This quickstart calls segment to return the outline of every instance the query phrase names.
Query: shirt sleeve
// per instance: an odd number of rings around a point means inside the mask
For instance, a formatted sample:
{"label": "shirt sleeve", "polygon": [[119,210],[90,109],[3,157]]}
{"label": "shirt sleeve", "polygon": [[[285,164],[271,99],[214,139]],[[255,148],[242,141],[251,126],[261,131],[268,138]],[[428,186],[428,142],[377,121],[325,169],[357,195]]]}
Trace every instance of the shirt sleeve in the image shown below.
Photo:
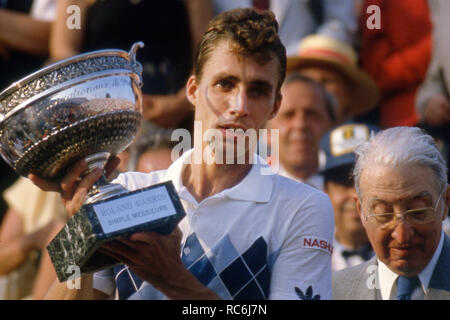
{"label": "shirt sleeve", "polygon": [[333,209],[327,195],[321,192],[315,192],[305,199],[293,218],[288,229],[287,236],[272,267],[271,288],[269,298],[277,300],[292,300],[296,299],[305,300],[332,299],[331,256],[333,249],[334,219]]}
{"label": "shirt sleeve", "polygon": [[55,0],[34,0],[32,5],[30,14],[32,18],[43,21],[47,21],[51,22],[51,21],[55,20],[56,16],[57,6],[57,1]]}
{"label": "shirt sleeve", "polygon": [[114,274],[112,269],[105,269],[94,273],[93,280],[93,288],[102,292],[110,296],[112,296],[115,292],[116,287],[115,283]]}

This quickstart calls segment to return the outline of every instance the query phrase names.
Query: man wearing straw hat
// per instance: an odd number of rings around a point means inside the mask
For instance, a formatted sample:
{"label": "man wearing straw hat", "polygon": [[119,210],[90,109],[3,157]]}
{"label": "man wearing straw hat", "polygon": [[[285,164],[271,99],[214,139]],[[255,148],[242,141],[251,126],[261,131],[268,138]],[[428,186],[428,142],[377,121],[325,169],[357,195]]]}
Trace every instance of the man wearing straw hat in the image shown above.
{"label": "man wearing straw hat", "polygon": [[379,94],[377,86],[369,76],[357,67],[357,55],[353,48],[346,43],[324,35],[312,35],[303,39],[299,46],[298,55],[294,56],[288,56],[287,65],[287,72],[298,72],[311,78],[320,83],[335,96],[338,102],[337,115],[337,121],[342,122],[366,113],[375,107],[379,99]]}

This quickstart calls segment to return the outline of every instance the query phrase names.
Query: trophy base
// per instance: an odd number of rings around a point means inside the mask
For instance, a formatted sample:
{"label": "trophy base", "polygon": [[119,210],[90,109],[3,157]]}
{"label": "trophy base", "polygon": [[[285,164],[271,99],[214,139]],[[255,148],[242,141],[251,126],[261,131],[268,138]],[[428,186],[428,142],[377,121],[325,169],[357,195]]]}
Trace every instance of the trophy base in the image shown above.
{"label": "trophy base", "polygon": [[97,250],[103,243],[111,241],[119,237],[126,237],[136,232],[150,231],[169,235],[185,215],[184,209],[171,181],[146,188],[130,192],[124,189],[120,191],[117,186],[111,184],[108,191],[115,190],[120,193],[102,200],[85,204],[68,222],[47,247],[57,275],[60,282],[75,278],[81,274],[90,273],[116,265],[121,263]]}

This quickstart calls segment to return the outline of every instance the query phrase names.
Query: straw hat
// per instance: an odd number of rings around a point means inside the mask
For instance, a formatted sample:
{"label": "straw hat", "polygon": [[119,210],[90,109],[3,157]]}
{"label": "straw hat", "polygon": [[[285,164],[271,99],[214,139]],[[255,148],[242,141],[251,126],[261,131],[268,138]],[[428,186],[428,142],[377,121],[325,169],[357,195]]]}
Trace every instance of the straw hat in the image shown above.
{"label": "straw hat", "polygon": [[299,70],[304,67],[317,66],[329,67],[339,72],[352,82],[349,87],[352,93],[351,105],[349,106],[350,116],[354,116],[362,114],[374,108],[379,100],[380,96],[377,86],[371,78],[357,66],[358,57],[354,49],[350,46],[343,42],[327,36],[321,35],[312,35],[304,38],[300,44],[297,56],[289,56],[287,59],[287,72]]}

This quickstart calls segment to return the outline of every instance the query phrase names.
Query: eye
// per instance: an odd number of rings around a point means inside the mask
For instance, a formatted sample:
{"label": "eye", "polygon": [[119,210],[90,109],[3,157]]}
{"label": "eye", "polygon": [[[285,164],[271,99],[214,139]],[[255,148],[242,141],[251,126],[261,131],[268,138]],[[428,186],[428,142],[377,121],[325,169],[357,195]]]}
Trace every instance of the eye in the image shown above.
{"label": "eye", "polygon": [[425,220],[431,215],[433,215],[433,210],[427,209],[416,209],[418,210],[414,210],[408,211],[408,215],[412,218],[420,221]]}
{"label": "eye", "polygon": [[317,120],[321,118],[321,115],[315,110],[308,110],[306,113],[306,117],[311,120]]}
{"label": "eye", "polygon": [[419,209],[432,206],[432,204],[429,198],[417,198],[419,199],[415,199],[409,203],[407,208],[408,210],[415,209]]}
{"label": "eye", "polygon": [[250,96],[255,98],[262,97],[266,97],[269,95],[269,91],[264,88],[259,87],[249,88],[249,94]]}
{"label": "eye", "polygon": [[290,110],[287,111],[282,113],[281,112],[280,117],[281,117],[285,119],[289,119],[294,117],[295,116],[295,112]]}
{"label": "eye", "polygon": [[384,203],[375,203],[371,208],[371,212],[375,214],[382,214],[391,213],[393,212],[393,208],[390,206]]}
{"label": "eye", "polygon": [[389,221],[393,218],[393,215],[391,214],[379,214],[381,215],[377,215],[374,217],[377,222],[381,223],[385,223]]}
{"label": "eye", "polygon": [[271,93],[271,85],[265,82],[261,81],[256,81],[249,87],[248,92],[249,96],[255,98],[269,97]]}
{"label": "eye", "polygon": [[226,91],[227,91],[231,90],[234,86],[234,84],[231,80],[225,79],[221,79],[216,82],[215,85],[216,86]]}

